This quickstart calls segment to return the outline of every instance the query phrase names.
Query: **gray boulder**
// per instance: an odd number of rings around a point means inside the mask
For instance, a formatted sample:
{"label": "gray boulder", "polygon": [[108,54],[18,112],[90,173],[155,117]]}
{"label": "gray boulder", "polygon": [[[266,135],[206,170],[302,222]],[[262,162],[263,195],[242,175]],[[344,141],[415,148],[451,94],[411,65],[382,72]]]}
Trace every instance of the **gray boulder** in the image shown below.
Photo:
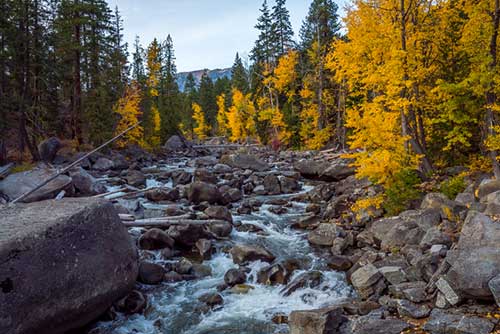
{"label": "gray boulder", "polygon": [[332,334],[337,333],[341,325],[346,319],[342,313],[342,309],[337,307],[329,308],[301,311],[293,311],[289,317],[289,322],[290,334]]}
{"label": "gray boulder", "polygon": [[189,147],[186,144],[187,142],[177,135],[173,135],[166,141],[163,147],[165,149],[169,151],[180,151],[185,149]]}
{"label": "gray boulder", "polygon": [[266,171],[270,169],[269,165],[255,156],[253,155],[242,153],[235,153],[237,154],[226,155],[221,158],[219,163],[225,164],[233,168],[248,169],[253,171],[262,172]]}
{"label": "gray boulder", "polygon": [[326,161],[318,161],[302,160],[294,164],[295,170],[299,172],[303,177],[316,180],[321,180],[329,182],[337,182],[347,178],[348,177],[355,174],[355,168],[350,166],[349,162],[344,160],[338,161],[334,163]]}
{"label": "gray boulder", "polygon": [[431,313],[430,317],[427,323],[423,326],[423,330],[432,334],[488,334],[494,329],[494,324],[490,321],[486,319],[458,313],[456,314],[448,313],[439,309],[434,309]]}
{"label": "gray boulder", "polygon": [[[0,182],[0,192],[7,196],[11,201],[28,191],[31,190],[55,174],[55,170],[43,168],[37,168],[30,171],[23,172],[12,174]],[[22,202],[29,203],[54,198],[61,190],[70,191],[72,184],[71,178],[65,175],[59,175],[58,177],[22,200]]]}
{"label": "gray boulder", "polygon": [[63,145],[59,139],[55,137],[52,137],[45,140],[38,145],[38,150],[40,155],[40,159],[45,162],[48,163],[52,163],[57,154],[59,150]]}
{"label": "gray boulder", "polygon": [[381,316],[380,312],[376,310],[367,315],[359,317],[344,323],[340,329],[340,334],[399,334],[410,328],[409,324],[402,320],[393,318],[385,318]]}
{"label": "gray boulder", "polygon": [[236,245],[229,251],[232,256],[234,264],[243,264],[254,261],[260,260],[264,262],[272,262],[275,258],[269,251],[264,248],[259,246],[247,245]]}
{"label": "gray boulder", "polygon": [[340,227],[335,224],[325,223],[321,223],[315,230],[311,231],[308,235],[308,240],[311,244],[321,246],[332,246],[337,238],[341,237],[345,237],[345,231]]}
{"label": "gray boulder", "polygon": [[7,334],[59,334],[84,325],[100,316],[116,301],[133,290],[138,273],[137,251],[126,229],[122,224],[112,204],[102,199],[84,198],[67,198],[59,201],[47,201],[1,208],[0,241],[0,283],[2,290],[0,294],[0,332]]}
{"label": "gray boulder", "polygon": [[84,196],[90,196],[106,192],[106,187],[102,184],[98,182],[96,178],[95,178],[85,170],[81,166],[70,172],[71,179],[74,187],[77,194]]}
{"label": "gray boulder", "polygon": [[113,161],[104,157],[100,157],[93,165],[92,168],[95,170],[103,172],[108,171],[114,168],[114,164]]}
{"label": "gray boulder", "polygon": [[476,194],[479,199],[483,198],[491,193],[495,192],[500,190],[500,180],[492,179],[488,179],[490,180],[483,180],[477,189]]}
{"label": "gray boulder", "polygon": [[186,191],[187,199],[191,202],[197,204],[204,202],[208,202],[212,205],[221,201],[221,195],[217,186],[209,183],[201,182],[193,182],[187,187]]}

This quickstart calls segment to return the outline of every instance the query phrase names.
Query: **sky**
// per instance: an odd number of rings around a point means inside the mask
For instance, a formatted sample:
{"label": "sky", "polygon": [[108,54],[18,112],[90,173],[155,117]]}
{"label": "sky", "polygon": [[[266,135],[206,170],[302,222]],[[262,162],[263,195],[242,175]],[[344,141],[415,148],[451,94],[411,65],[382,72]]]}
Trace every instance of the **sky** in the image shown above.
{"label": "sky", "polygon": [[[173,39],[178,72],[206,69],[226,68],[232,65],[237,51],[245,58],[252,48],[258,34],[254,27],[260,14],[259,10],[263,0],[107,0],[113,8],[117,5],[123,17],[124,23],[124,36],[131,52],[136,34],[140,37],[141,43],[146,47],[155,37],[163,41],[169,33]],[[290,12],[292,26],[297,35],[303,20],[306,17],[311,0],[287,0],[287,7]],[[273,4],[272,0],[267,3]]]}

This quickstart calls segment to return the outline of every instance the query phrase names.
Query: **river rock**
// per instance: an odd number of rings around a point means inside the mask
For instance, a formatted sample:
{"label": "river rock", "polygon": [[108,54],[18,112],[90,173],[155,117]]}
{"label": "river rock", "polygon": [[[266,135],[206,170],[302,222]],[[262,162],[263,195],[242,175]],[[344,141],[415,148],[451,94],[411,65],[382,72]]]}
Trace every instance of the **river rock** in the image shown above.
{"label": "river rock", "polygon": [[356,289],[364,289],[368,288],[376,283],[382,276],[379,270],[372,264],[368,264],[362,267],[361,267],[351,274],[351,281],[353,285]]}
{"label": "river rock", "polygon": [[2,289],[0,295],[0,332],[7,334],[59,334],[84,325],[100,316],[116,301],[129,293],[133,288],[138,274],[137,251],[126,229],[122,224],[112,204],[106,200],[91,198],[66,198],[59,201],[47,201],[1,208],[0,243],[0,285]]}
{"label": "river rock", "polygon": [[409,324],[402,320],[393,318],[384,318],[376,311],[374,311],[369,314],[349,321],[344,323],[340,329],[340,334],[399,334],[410,328]]}
{"label": "river rock", "polygon": [[210,222],[207,226],[207,230],[214,236],[218,238],[228,238],[232,231],[232,225],[230,222],[224,221],[218,221],[216,222]]}
{"label": "river rock", "polygon": [[202,257],[202,258],[206,260],[210,259],[212,252],[212,241],[207,239],[199,239],[195,244],[196,247],[199,253]]}
{"label": "river rock", "polygon": [[396,301],[396,307],[398,312],[400,316],[405,317],[409,317],[414,319],[418,319],[425,318],[429,315],[431,311],[430,307],[424,304],[420,305],[411,302],[407,300],[402,299]]}
{"label": "river rock", "polygon": [[260,260],[264,262],[272,262],[275,258],[269,251],[264,248],[260,246],[248,245],[236,245],[229,251],[232,256],[234,264],[243,264],[254,261]]}
{"label": "river rock", "polygon": [[225,273],[224,277],[224,281],[227,286],[231,287],[238,284],[242,284],[246,282],[247,275],[244,269],[230,269]]}
{"label": "river rock", "polygon": [[491,193],[481,199],[486,204],[486,208],[484,211],[485,214],[493,216],[498,215],[500,214],[500,191],[496,191],[496,192]]}
{"label": "river rock", "polygon": [[300,190],[300,185],[297,179],[291,177],[283,176],[279,179],[280,185],[281,193],[286,194],[293,193],[299,190]]}
{"label": "river rock", "polygon": [[355,173],[355,168],[350,166],[348,162],[344,161],[338,161],[334,163],[331,163],[327,161],[320,161],[302,160],[294,164],[295,171],[296,169],[303,177],[316,180],[321,180],[329,182],[337,182],[347,178]]}
{"label": "river rock", "polygon": [[488,334],[494,329],[494,324],[490,321],[486,319],[458,313],[456,314],[451,314],[439,309],[434,309],[431,313],[429,321],[423,326],[423,330],[432,334],[454,334],[458,333],[463,334]]}
{"label": "river rock", "polygon": [[218,188],[214,185],[209,183],[201,182],[193,182],[187,187],[186,192],[187,197],[189,201],[193,203],[198,204],[202,202],[207,202],[213,204],[220,202],[221,198],[221,195]]}
{"label": "river rock", "polygon": [[268,195],[276,195],[281,193],[281,189],[279,180],[277,176],[272,174],[265,176],[263,183],[265,190]]}
{"label": "river rock", "polygon": [[490,280],[500,274],[500,224],[484,214],[474,211],[470,211],[464,223],[456,249],[448,251],[446,259],[451,265],[451,268],[447,274],[447,280],[462,293],[467,297],[481,299],[493,300],[492,294],[488,286]]}
{"label": "river rock", "polygon": [[332,255],[327,258],[327,261],[328,267],[334,270],[339,271],[346,271],[350,269],[353,265],[353,264],[349,258],[345,256],[337,255]]}
{"label": "river rock", "polygon": [[182,247],[190,248],[194,246],[199,239],[205,238],[208,235],[205,231],[203,226],[198,224],[184,224],[180,225],[176,225],[170,226],[167,232],[169,236],[175,240],[175,243]]}
{"label": "river rock", "polygon": [[190,183],[192,179],[192,175],[189,173],[182,170],[172,171],[172,183],[175,188],[178,185],[185,185]]}
{"label": "river rock", "polygon": [[486,179],[488,180],[483,180],[479,186],[476,191],[476,195],[478,199],[482,199],[491,193],[498,191],[500,191],[500,180],[492,179]]}
{"label": "river rock", "polygon": [[117,302],[115,304],[116,309],[120,312],[127,314],[133,314],[140,313],[146,308],[147,304],[147,298],[140,291],[134,290],[126,296]]}
{"label": "river rock", "polygon": [[451,221],[458,221],[461,212],[467,209],[463,204],[453,201],[447,198],[444,194],[438,193],[428,193],[422,201],[421,205],[421,209],[440,209],[441,211],[442,217]]}
{"label": "river rock", "polygon": [[70,172],[70,176],[72,180],[72,182],[77,194],[83,196],[90,196],[106,192],[106,188],[104,184],[99,183],[96,178],[95,178],[85,170],[83,168],[79,167]]}
{"label": "river rock", "polygon": [[146,179],[145,175],[141,172],[136,170],[129,170],[125,178],[128,184],[135,187],[142,187],[146,185]]}
{"label": "river rock", "polygon": [[215,184],[217,183],[217,177],[211,172],[206,168],[197,168],[194,173],[194,179],[195,181],[204,182]]}
{"label": "river rock", "polygon": [[330,334],[339,333],[338,330],[341,325],[346,319],[342,314],[342,308],[332,307],[334,308],[329,308],[301,311],[293,311],[290,315],[288,321],[290,330],[290,334]]}
{"label": "river rock", "polygon": [[[23,194],[31,190],[55,174],[55,170],[44,168],[36,168],[30,171],[29,171],[12,174],[0,182],[0,192],[8,197],[11,201],[17,198]],[[58,177],[22,200],[22,202],[27,203],[39,201],[54,198],[61,190],[70,191],[72,184],[71,178],[65,175],[59,175]]]}
{"label": "river rock", "polygon": [[176,201],[180,198],[180,194],[178,189],[176,188],[172,189],[166,188],[158,188],[149,190],[145,193],[145,197],[149,200],[154,202],[167,201]]}
{"label": "river rock", "polygon": [[167,248],[173,249],[175,241],[163,230],[157,228],[153,228],[145,232],[139,239],[139,248],[147,250],[155,250]]}
{"label": "river rock", "polygon": [[145,284],[150,285],[154,285],[158,284],[162,282],[165,274],[165,269],[161,265],[149,262],[142,261],[139,266],[139,270],[138,281]]}
{"label": "river rock", "polygon": [[223,303],[223,299],[221,295],[217,293],[208,293],[204,294],[198,298],[199,301],[204,303],[211,307],[224,304]]}
{"label": "river rock", "polygon": [[92,169],[103,172],[111,170],[114,166],[113,161],[110,160],[110,159],[103,157],[101,157],[93,164]]}
{"label": "river rock", "polygon": [[224,220],[230,222],[234,221],[233,220],[232,215],[230,211],[227,207],[221,206],[211,206],[206,209],[205,209],[204,213],[211,218],[215,219]]}
{"label": "river rock", "polygon": [[285,296],[290,296],[294,292],[299,289],[301,289],[305,287],[314,288],[320,285],[323,279],[323,274],[319,271],[310,271],[301,274],[294,278],[286,287],[281,290],[281,293]]}
{"label": "river rock", "polygon": [[61,142],[58,138],[54,137],[45,140],[38,145],[38,150],[40,155],[40,159],[45,162],[48,163],[52,163],[57,154],[58,150],[63,146]]}
{"label": "river rock", "polygon": [[325,223],[321,223],[315,230],[311,231],[308,235],[308,240],[311,244],[321,246],[332,246],[336,238],[345,236],[345,231],[340,227],[335,224]]}
{"label": "river rock", "polygon": [[271,285],[282,284],[286,284],[292,272],[288,271],[282,264],[275,264],[264,268],[259,271],[257,275],[257,282],[264,284]]}
{"label": "river rock", "polygon": [[245,169],[244,170],[248,169],[253,171],[262,172],[266,171],[270,169],[269,165],[255,156],[253,155],[242,153],[235,153],[237,154],[225,155],[220,160],[219,162],[235,168]]}
{"label": "river rock", "polygon": [[173,135],[166,141],[163,147],[166,150],[175,152],[176,151],[181,151],[188,148],[188,145],[186,145],[187,141],[179,136],[177,135]]}

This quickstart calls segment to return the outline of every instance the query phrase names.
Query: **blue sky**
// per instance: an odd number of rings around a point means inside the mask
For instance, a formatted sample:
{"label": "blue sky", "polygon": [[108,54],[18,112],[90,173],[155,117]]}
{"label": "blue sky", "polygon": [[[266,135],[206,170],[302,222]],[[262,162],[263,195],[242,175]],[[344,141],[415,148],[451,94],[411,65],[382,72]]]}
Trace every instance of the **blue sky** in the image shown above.
{"label": "blue sky", "polygon": [[[176,54],[178,71],[189,71],[207,68],[211,69],[228,67],[232,65],[236,51],[246,56],[250,50],[258,34],[254,27],[263,0],[113,0],[108,0],[111,7],[118,5],[124,20],[124,34],[131,50],[136,34],[140,36],[142,44],[146,45],[155,37],[163,40],[170,33],[173,39]],[[307,13],[311,0],[287,0],[287,8],[289,9],[294,30],[297,34]],[[273,0],[267,0],[272,4]]]}

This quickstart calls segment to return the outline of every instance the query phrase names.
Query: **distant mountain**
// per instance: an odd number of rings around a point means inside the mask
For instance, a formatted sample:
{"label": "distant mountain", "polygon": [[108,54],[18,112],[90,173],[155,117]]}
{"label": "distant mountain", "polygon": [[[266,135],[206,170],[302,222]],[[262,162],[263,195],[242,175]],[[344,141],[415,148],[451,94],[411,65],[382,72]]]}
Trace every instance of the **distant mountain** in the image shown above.
{"label": "distant mountain", "polygon": [[[184,91],[186,80],[189,74],[192,73],[198,86],[200,84],[201,78],[205,70],[196,70],[198,71],[186,72],[182,72],[177,74],[177,83],[181,91]],[[213,82],[220,78],[231,78],[231,68],[224,69],[220,69],[210,70],[208,72],[209,77],[211,78]]]}

